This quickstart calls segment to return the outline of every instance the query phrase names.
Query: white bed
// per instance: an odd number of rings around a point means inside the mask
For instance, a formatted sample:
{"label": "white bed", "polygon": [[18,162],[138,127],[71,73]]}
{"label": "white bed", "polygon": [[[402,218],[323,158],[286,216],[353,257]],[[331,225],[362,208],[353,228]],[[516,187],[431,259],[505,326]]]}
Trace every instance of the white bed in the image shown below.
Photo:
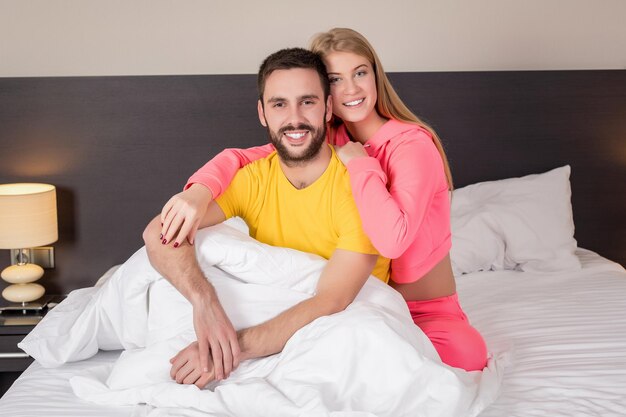
{"label": "white bed", "polygon": [[93,357],[85,361],[69,363],[59,368],[45,368],[35,362],[25,371],[0,400],[0,416],[13,417],[39,416],[62,417],[126,417],[133,416],[134,407],[109,407],[97,405],[81,400],[74,394],[68,380],[74,375],[83,370],[96,368],[116,360],[119,355],[120,351],[102,351]]}
{"label": "white bed", "polygon": [[[507,363],[499,397],[480,417],[577,416],[626,416],[626,271],[619,265],[581,248],[577,253],[583,268],[577,272],[545,274],[514,271],[487,271],[463,275],[457,279],[460,298],[472,322],[483,334],[491,351],[505,356]],[[46,415],[55,417],[84,416],[138,416],[148,412],[148,407],[126,408],[97,406],[77,399],[67,380],[82,370],[113,362],[118,356],[117,352],[101,352],[90,359],[47,370],[36,363],[32,364],[0,400],[0,415],[19,417]]]}
{"label": "white bed", "polygon": [[[487,372],[457,375],[437,366],[419,368],[427,373],[435,369],[434,379],[440,378],[437,368],[450,375],[442,392],[435,392],[431,398],[436,403],[448,400],[447,386],[452,397],[467,386],[474,390],[463,406],[477,412],[483,417],[576,416],[626,416],[626,272],[623,267],[592,252],[576,248],[570,202],[569,167],[563,167],[543,174],[474,185],[456,191],[453,200],[453,261],[461,303],[473,324],[483,335],[494,358]],[[78,416],[148,416],[183,415],[187,416],[238,415],[249,417],[250,413],[225,413],[205,414],[189,409],[170,410],[145,406],[111,408],[88,403],[75,396],[69,380],[78,374],[105,375],[118,360],[118,352],[100,352],[90,358],[100,345],[90,340],[90,348],[77,353],[90,359],[47,369],[34,362],[0,400],[0,416]],[[122,311],[130,307],[113,292],[107,296],[116,308],[106,322],[119,326],[127,325],[125,318],[135,315]],[[168,386],[158,393],[175,396],[179,393],[210,403],[212,393],[189,390],[184,393],[166,377]],[[276,263],[262,250],[256,270],[274,276]],[[379,358],[370,345],[380,345],[378,332],[358,349],[363,358]],[[386,296],[369,305],[386,305],[393,310],[402,302],[395,303],[386,286],[373,279]],[[142,323],[113,334],[127,333],[132,345],[141,344]],[[392,395],[382,399],[373,394],[379,409],[399,409]],[[294,258],[284,276],[291,277],[296,269],[302,275],[304,260]],[[91,389],[92,398],[109,405],[110,393]],[[92,290],[86,289],[73,299],[88,306]],[[339,388],[345,391],[345,383],[334,386],[332,380],[326,380],[327,394],[334,395]],[[68,358],[52,358],[45,349],[38,354],[50,362],[64,363]],[[376,413],[325,413],[320,415],[371,416]],[[254,415],[296,415],[276,409]],[[434,415],[421,410],[409,414],[398,412],[392,416]],[[238,257],[243,240],[235,240],[233,253]],[[359,334],[367,326],[352,324],[353,335]],[[407,351],[404,366],[413,361],[413,350]],[[132,395],[158,403],[160,397],[140,397],[136,390]],[[307,349],[313,349],[323,332],[317,334]],[[425,383],[418,386],[430,395],[431,385]],[[226,259],[230,254],[217,255],[215,248],[205,252]],[[141,297],[133,301],[144,309],[146,301]],[[83,319],[83,331],[89,332],[89,319]],[[373,289],[369,281],[359,297]],[[349,356],[355,349],[349,345],[342,346]],[[498,397],[493,402],[501,375],[504,369]],[[228,240],[222,236],[215,239],[221,246]],[[255,272],[250,275],[264,282],[261,273]],[[182,297],[173,290],[167,299]],[[161,323],[172,314],[168,312],[157,320]],[[131,299],[146,291],[129,292]],[[137,372],[139,381],[151,380]],[[402,401],[415,403],[412,398],[405,396]],[[58,345],[66,340],[52,337]],[[307,274],[314,276],[316,271],[309,268]],[[63,303],[46,320],[56,315]],[[252,298],[259,298],[256,288]],[[220,292],[219,280],[214,282]]]}
{"label": "white bed", "polygon": [[462,276],[457,279],[459,293],[463,306],[472,322],[484,336],[490,349],[497,352],[509,352],[510,356],[498,399],[480,417],[579,416],[626,416],[626,274],[624,268],[589,251],[580,248],[577,252],[583,268],[576,272],[545,274],[511,271],[478,272]]}

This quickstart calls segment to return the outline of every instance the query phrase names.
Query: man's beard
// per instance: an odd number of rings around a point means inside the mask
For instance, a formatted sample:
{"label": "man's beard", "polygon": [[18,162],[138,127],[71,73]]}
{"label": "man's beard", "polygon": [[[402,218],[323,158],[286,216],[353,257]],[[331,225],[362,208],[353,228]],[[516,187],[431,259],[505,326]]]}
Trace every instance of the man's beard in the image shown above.
{"label": "man's beard", "polygon": [[[326,135],[326,125],[324,122],[319,129],[312,128],[313,126],[303,123],[296,126],[290,125],[283,126],[275,134],[268,126],[267,129],[269,136],[271,142],[275,148],[281,160],[288,166],[297,166],[316,158],[319,153],[321,148],[325,141]],[[295,155],[291,153],[289,147],[281,139],[284,133],[298,130],[307,130],[311,136],[311,140],[307,148],[299,154]]]}

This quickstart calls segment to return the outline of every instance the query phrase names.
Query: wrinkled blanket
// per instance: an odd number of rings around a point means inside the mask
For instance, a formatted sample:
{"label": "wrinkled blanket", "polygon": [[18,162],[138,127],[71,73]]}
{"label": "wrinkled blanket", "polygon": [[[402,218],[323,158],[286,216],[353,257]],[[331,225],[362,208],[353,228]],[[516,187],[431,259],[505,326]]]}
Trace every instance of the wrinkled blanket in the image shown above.
{"label": "wrinkled blanket", "polygon": [[[406,305],[399,294],[372,276],[346,311],[318,319],[298,331],[279,354],[245,362],[226,380],[201,390],[194,386],[176,384],[169,376],[169,359],[195,339],[191,305],[151,267],[144,249],[140,249],[102,285],[72,292],[60,306],[56,306],[19,346],[45,366],[51,367],[93,356],[100,349],[125,349],[116,363],[72,378],[71,383],[77,397],[100,404],[138,404],[137,415],[162,416],[394,416],[475,416],[495,399],[503,371],[492,359],[484,372],[465,372],[442,364],[430,341],[412,322]],[[313,255],[259,243],[243,232],[224,224],[198,232],[196,249],[200,265],[215,287],[226,312],[237,329],[261,323],[314,294],[318,277],[326,261]]]}

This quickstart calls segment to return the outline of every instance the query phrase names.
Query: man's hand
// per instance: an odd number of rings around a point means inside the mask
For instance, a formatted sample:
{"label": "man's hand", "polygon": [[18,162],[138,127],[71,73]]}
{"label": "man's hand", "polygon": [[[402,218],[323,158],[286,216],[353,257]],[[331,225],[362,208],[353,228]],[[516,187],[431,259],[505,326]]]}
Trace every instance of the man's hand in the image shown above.
{"label": "man's hand", "polygon": [[202,220],[213,197],[212,192],[205,186],[198,184],[193,184],[190,188],[173,196],[169,200],[164,206],[161,213],[160,218],[162,224],[161,231],[161,239],[166,243],[174,241],[174,246],[178,247],[187,239],[190,244],[194,243],[195,235]]}
{"label": "man's hand", "polygon": [[193,384],[202,389],[210,382],[215,380],[215,375],[211,360],[208,372],[203,372],[200,363],[200,358],[198,342],[194,342],[179,352],[177,355],[170,359],[172,366],[170,372],[170,377],[180,384]]}
{"label": "man's hand", "polygon": [[240,357],[240,348],[235,330],[223,309],[216,296],[208,298],[204,297],[197,297],[192,300],[194,326],[197,337],[200,370],[207,374],[214,367],[215,380],[221,380],[227,378],[234,369],[239,365]]}

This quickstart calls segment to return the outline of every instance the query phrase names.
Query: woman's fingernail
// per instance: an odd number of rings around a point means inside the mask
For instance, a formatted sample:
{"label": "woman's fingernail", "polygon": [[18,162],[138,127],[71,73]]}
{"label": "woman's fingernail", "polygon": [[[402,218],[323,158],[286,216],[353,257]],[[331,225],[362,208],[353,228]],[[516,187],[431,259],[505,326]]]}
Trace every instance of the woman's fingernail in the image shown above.
{"label": "woman's fingernail", "polygon": [[177,248],[179,245],[178,241],[177,243],[176,241],[173,246],[175,247],[173,248]]}
{"label": "woman's fingernail", "polygon": [[160,235],[159,239],[163,239],[163,234],[160,234]]}
{"label": "woman's fingernail", "polygon": [[167,242],[166,238],[165,240],[164,238],[162,241],[162,244],[166,244]]}

